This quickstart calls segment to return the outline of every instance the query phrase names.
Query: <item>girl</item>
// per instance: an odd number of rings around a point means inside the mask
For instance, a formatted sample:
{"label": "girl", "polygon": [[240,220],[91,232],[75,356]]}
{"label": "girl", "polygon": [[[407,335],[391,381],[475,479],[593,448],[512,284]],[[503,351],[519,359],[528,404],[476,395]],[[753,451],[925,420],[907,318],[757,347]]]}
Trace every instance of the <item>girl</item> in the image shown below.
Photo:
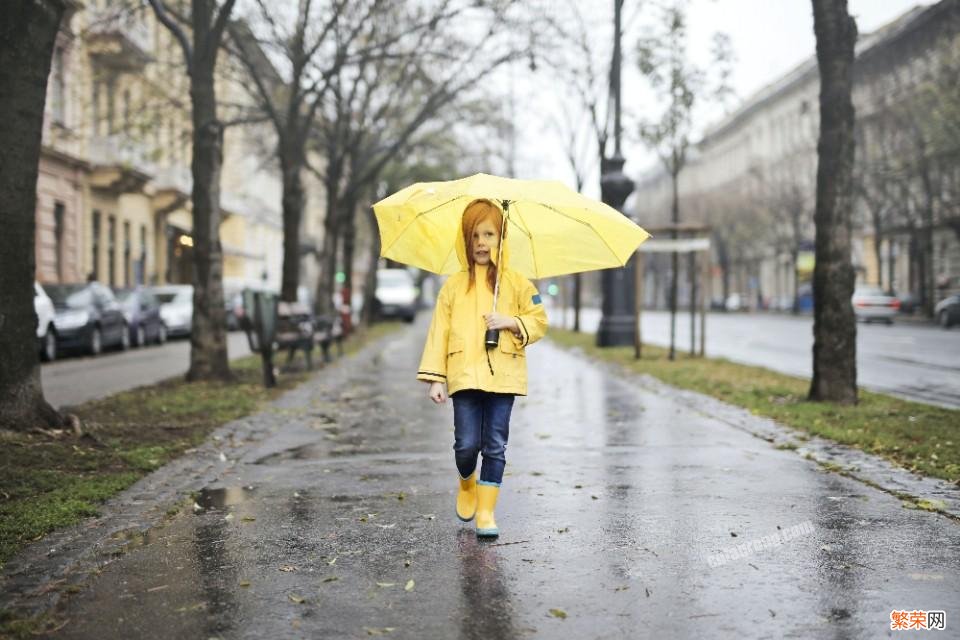
{"label": "girl", "polygon": [[[515,396],[527,393],[525,347],[544,336],[547,328],[547,317],[537,290],[525,277],[509,268],[507,246],[501,209],[492,200],[478,199],[468,204],[463,214],[456,246],[462,271],[451,276],[440,290],[419,368],[417,378],[430,384],[429,397],[437,404],[445,403],[447,391],[453,400],[455,437],[454,454],[460,478],[456,506],[457,517],[466,523],[476,517],[476,532],[479,537],[495,537],[500,534],[493,515],[504,470],[510,416]],[[490,347],[485,346],[484,334],[489,329],[497,330],[498,345]],[[493,312],[493,294],[499,270],[500,274],[497,307]],[[476,473],[477,457],[482,451],[483,459],[479,480]]]}

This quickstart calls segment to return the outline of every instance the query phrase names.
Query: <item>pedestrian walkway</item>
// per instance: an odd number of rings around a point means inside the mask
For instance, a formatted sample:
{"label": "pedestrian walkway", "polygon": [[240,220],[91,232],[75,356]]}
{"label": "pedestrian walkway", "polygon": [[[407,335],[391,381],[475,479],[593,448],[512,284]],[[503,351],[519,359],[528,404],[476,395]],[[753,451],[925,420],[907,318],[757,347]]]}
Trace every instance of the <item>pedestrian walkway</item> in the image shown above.
{"label": "pedestrian walkway", "polygon": [[[660,386],[645,386],[544,341],[529,348],[530,395],[516,403],[498,516],[501,538],[483,543],[454,516],[455,470],[452,453],[452,404],[436,408],[414,376],[426,325],[424,319],[324,372],[230,432],[247,434],[216,443],[225,460],[190,507],[82,581],[83,589],[62,599],[54,614],[63,622],[60,638],[171,638],[484,638],[722,638],[821,637],[872,638],[890,635],[891,610],[944,611],[948,631],[960,623],[960,524],[942,515],[904,508],[896,497],[834,473],[684,403]],[[165,483],[162,470],[147,482]]]}

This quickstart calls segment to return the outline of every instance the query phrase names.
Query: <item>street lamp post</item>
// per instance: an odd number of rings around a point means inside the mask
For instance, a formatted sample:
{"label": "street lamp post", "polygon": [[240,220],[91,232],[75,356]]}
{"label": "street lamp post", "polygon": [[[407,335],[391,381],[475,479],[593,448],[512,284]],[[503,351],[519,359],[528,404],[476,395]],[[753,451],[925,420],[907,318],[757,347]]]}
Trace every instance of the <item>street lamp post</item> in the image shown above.
{"label": "street lamp post", "polygon": [[[633,256],[624,268],[604,270],[602,274],[602,316],[596,339],[598,347],[634,345],[636,328],[635,303],[634,262],[637,258]],[[613,156],[602,160],[601,190],[603,202],[621,212],[625,201],[634,188],[634,183],[623,171],[625,160],[621,152],[621,104],[620,100],[621,32],[621,7],[624,0],[614,0],[615,20],[615,35],[610,88],[614,104],[614,134],[615,148]]]}

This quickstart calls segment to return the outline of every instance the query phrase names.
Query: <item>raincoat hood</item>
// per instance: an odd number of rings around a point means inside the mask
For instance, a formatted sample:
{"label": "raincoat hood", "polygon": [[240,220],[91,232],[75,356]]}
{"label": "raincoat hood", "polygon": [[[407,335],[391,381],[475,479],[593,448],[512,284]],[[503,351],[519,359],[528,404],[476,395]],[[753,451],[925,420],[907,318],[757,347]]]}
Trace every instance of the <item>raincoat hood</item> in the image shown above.
{"label": "raincoat hood", "polygon": [[[456,245],[456,249],[462,272],[469,271],[469,262],[467,256],[467,250],[466,243],[462,229],[462,215],[461,217],[461,223],[458,227]],[[508,237],[501,240],[502,244],[502,254],[498,260],[498,252],[491,252],[491,262],[498,267],[500,274],[504,273],[508,267],[509,263],[509,232]],[[503,217],[503,212],[501,204],[494,202]],[[507,224],[505,216],[503,225]],[[500,261],[503,265],[503,269],[500,268]]]}

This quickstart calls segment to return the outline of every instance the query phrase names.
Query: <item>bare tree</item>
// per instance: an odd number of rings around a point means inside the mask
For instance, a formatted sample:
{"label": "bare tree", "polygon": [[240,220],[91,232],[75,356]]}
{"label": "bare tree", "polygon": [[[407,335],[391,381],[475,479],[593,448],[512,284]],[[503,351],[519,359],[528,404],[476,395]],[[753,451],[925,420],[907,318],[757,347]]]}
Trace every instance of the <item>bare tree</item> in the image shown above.
{"label": "bare tree", "polygon": [[856,323],[851,301],[855,277],[851,256],[855,116],[851,96],[855,44],[857,36],[856,22],[848,13],[846,0],[812,0],[818,65],[820,74],[820,131],[818,148],[817,195],[815,216],[816,232],[816,261],[814,271],[814,325],[813,374],[809,395],[809,400],[856,404],[858,397],[856,378]]}
{"label": "bare tree", "polygon": [[[353,217],[365,193],[371,193],[385,167],[413,144],[444,109],[484,88],[483,81],[500,66],[529,55],[528,41],[515,38],[518,28],[510,12],[518,7],[511,1],[474,6],[466,5],[456,13],[447,1],[436,7],[430,29],[411,30],[409,25],[423,19],[419,11],[407,13],[398,9],[390,15],[374,16],[373,27],[377,30],[372,39],[396,40],[395,53],[388,57],[362,56],[355,65],[343,65],[330,77],[330,103],[317,128],[317,146],[326,163],[314,169],[326,187],[328,202],[320,277],[315,301],[321,314],[329,310],[337,261],[337,247],[344,232],[348,235],[344,244],[348,258],[352,253]],[[372,296],[376,259],[372,257],[365,290]],[[467,35],[458,26],[466,19],[473,27]],[[454,15],[462,17],[460,21],[450,21]]]}
{"label": "bare tree", "polygon": [[[697,100],[712,96],[722,102],[730,95],[729,80],[732,55],[728,36],[719,33],[714,35],[713,60],[709,73],[691,62],[687,52],[687,39],[686,0],[674,0],[660,7],[660,18],[657,31],[648,31],[637,43],[638,68],[665,105],[660,115],[641,124],[640,135],[644,142],[656,152],[671,179],[672,192],[671,207],[671,222],[676,226],[680,221],[679,176],[685,166],[693,132],[693,115]],[[678,282],[678,254],[673,251],[670,297],[671,323],[670,360],[675,358],[675,341]],[[677,231],[673,230],[672,237],[677,238]]]}
{"label": "bare tree", "polygon": [[46,402],[42,388],[36,334],[37,318],[34,307],[36,196],[42,127],[48,77],[56,38],[67,4],[60,0],[10,0],[0,4],[0,110],[0,142],[4,150],[0,157],[0,211],[3,215],[4,229],[0,236],[0,389],[0,429],[20,430],[64,426],[64,418]]}
{"label": "bare tree", "polygon": [[[577,192],[582,191],[590,175],[601,166],[605,157],[610,126],[609,105],[602,102],[609,97],[608,79],[605,66],[611,52],[598,50],[597,41],[590,29],[581,3],[569,0],[563,6],[565,11],[558,15],[546,18],[549,28],[565,46],[552,55],[545,56],[546,63],[563,86],[575,99],[571,102],[564,96],[560,97],[562,120],[554,124],[564,142],[565,158],[574,175]],[[573,299],[574,320],[572,329],[579,333],[582,298],[582,273],[572,275],[574,284]],[[592,149],[587,150],[584,145],[585,136],[590,136]]]}
{"label": "bare tree", "polygon": [[225,312],[223,301],[223,253],[218,232],[222,217],[220,206],[220,181],[223,157],[223,124],[218,116],[214,77],[223,35],[236,0],[226,0],[218,7],[217,0],[191,0],[189,35],[162,0],[149,0],[159,21],[168,29],[180,44],[189,76],[193,131],[192,146],[192,207],[194,240],[193,313],[190,363],[187,380],[231,379],[227,352]]}

